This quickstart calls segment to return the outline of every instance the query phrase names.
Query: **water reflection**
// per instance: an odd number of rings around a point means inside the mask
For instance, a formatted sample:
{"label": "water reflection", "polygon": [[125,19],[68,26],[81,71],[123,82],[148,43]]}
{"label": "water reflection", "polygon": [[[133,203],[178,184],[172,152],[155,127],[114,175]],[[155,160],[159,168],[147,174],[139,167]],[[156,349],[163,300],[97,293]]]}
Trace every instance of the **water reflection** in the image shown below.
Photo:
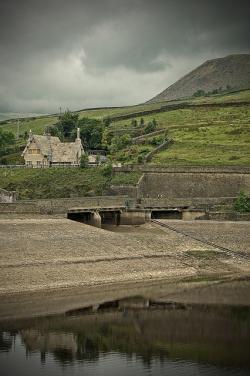
{"label": "water reflection", "polygon": [[154,302],[137,297],[137,298],[111,302],[98,306],[90,307],[69,312],[65,315],[17,321],[1,325],[2,331],[0,335],[0,362],[5,366],[6,375],[14,375],[15,367],[19,368],[19,374],[39,374],[43,375],[58,374],[64,369],[64,374],[71,375],[73,367],[75,374],[85,374],[89,375],[122,374],[124,369],[124,375],[140,374],[163,375],[179,374],[192,375],[198,374],[211,375],[246,375],[250,369],[249,351],[250,339],[250,307],[187,306]]}

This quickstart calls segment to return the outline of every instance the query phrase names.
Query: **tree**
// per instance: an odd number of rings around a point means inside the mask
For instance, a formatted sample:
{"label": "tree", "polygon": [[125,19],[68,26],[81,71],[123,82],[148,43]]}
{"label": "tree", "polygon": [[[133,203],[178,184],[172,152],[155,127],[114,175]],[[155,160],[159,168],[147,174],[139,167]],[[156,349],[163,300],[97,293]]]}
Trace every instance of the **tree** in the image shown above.
{"label": "tree", "polygon": [[147,126],[145,128],[144,133],[147,134],[152,132],[155,131],[156,127],[156,123],[150,122],[148,122]]}
{"label": "tree", "polygon": [[59,131],[65,138],[69,138],[71,136],[72,132],[75,128],[77,128],[79,114],[77,113],[73,113],[68,110],[61,116],[61,117],[59,122],[56,125],[56,127]]}
{"label": "tree", "polygon": [[157,126],[157,120],[156,122],[155,117],[152,121],[153,124],[156,129]]}
{"label": "tree", "polygon": [[[87,148],[92,149],[97,149],[102,147],[102,141],[103,131],[104,129],[102,121],[98,119],[83,118],[78,121],[78,126],[80,129],[80,136],[83,142],[86,146]],[[76,133],[76,129],[74,129],[73,134],[75,137]]]}
{"label": "tree", "polygon": [[102,145],[106,147],[110,144],[113,136],[113,133],[107,128],[106,127],[103,131],[102,136]]}
{"label": "tree", "polygon": [[15,137],[13,133],[8,131],[3,131],[0,127],[0,147],[4,147],[6,146],[15,144]]}
{"label": "tree", "polygon": [[135,127],[137,127],[137,120],[136,119],[132,119],[131,121],[131,125]]}
{"label": "tree", "polygon": [[64,139],[64,135],[60,129],[56,126],[47,126],[45,130],[45,132],[51,134],[51,136],[55,136],[58,137],[62,140]]}

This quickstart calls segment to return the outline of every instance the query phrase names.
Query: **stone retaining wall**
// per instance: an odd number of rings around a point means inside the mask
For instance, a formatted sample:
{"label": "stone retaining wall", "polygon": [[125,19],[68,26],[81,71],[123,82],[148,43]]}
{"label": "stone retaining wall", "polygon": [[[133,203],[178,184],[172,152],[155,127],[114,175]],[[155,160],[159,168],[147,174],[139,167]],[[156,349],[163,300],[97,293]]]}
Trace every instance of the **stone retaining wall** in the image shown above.
{"label": "stone retaining wall", "polygon": [[203,198],[226,197],[236,197],[242,189],[246,194],[250,195],[250,174],[229,173],[214,172],[208,173],[180,172],[182,173],[172,172],[168,173],[148,173],[144,175],[144,178],[140,185],[139,190],[140,197],[149,197],[182,198]]}
{"label": "stone retaining wall", "polygon": [[4,189],[0,188],[0,203],[10,203],[15,202],[18,196],[18,193],[15,191],[8,191]]}
{"label": "stone retaining wall", "polygon": [[76,198],[54,199],[27,200],[18,201],[14,203],[0,203],[0,213],[35,214],[66,214],[67,210],[73,207],[80,207],[84,208],[95,207],[101,207],[124,206],[127,200],[127,196],[101,196],[97,197],[84,197]]}

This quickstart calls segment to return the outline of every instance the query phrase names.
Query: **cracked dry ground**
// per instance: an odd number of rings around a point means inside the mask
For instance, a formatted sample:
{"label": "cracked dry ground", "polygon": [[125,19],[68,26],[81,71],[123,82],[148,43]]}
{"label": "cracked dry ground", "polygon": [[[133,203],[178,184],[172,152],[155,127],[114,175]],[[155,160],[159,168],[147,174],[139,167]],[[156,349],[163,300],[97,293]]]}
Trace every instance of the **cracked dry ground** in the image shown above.
{"label": "cracked dry ground", "polygon": [[[169,280],[174,281],[191,278],[210,278],[214,276],[240,276],[249,274],[250,262],[241,256],[230,256],[214,246],[208,245],[165,228],[150,223],[140,226],[120,226],[110,231],[93,227],[61,218],[43,218],[7,219],[1,218],[0,223],[0,294],[5,295],[11,293],[34,291],[54,288],[88,286],[110,283],[119,283],[127,281]],[[196,221],[192,222],[172,221],[167,221],[168,224],[203,239],[212,241],[217,244],[226,246],[231,249],[247,253],[249,246],[249,222],[216,222]]]}

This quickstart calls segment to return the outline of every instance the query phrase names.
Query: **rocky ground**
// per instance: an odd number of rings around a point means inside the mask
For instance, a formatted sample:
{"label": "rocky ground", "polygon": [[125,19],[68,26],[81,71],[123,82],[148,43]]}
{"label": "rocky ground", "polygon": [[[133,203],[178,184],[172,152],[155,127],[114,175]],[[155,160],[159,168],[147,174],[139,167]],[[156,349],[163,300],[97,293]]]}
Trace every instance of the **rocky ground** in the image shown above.
{"label": "rocky ground", "polygon": [[[248,275],[250,270],[249,243],[249,223],[245,222],[167,221],[167,224],[190,235],[230,248],[234,252],[228,254],[219,248],[153,223],[148,223],[142,226],[123,226],[100,229],[62,218],[39,217],[19,219],[19,218],[2,218],[0,220],[0,294],[1,298],[0,309],[0,318],[13,315],[16,310],[26,316],[28,309],[36,314],[78,307],[94,301],[121,297],[137,293],[153,294],[152,287],[159,298],[183,300],[189,295],[189,300],[202,300],[201,294],[197,299],[197,287],[214,289],[219,292],[217,296],[224,296],[222,286],[228,286],[233,283],[239,289],[230,295],[231,288],[227,287],[228,302],[239,304],[250,304]],[[210,292],[210,300],[216,300]],[[196,292],[192,295],[191,290]]]}

